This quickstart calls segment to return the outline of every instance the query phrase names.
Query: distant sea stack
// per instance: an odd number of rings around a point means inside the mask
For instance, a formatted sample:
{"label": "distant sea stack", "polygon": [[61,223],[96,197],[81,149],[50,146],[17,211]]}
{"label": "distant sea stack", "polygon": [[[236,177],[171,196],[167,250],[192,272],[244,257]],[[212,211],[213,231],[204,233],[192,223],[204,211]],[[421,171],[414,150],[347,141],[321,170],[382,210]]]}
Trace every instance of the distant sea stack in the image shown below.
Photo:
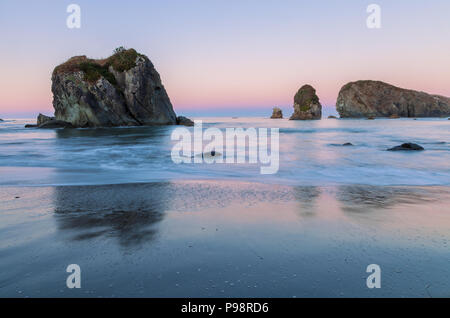
{"label": "distant sea stack", "polygon": [[437,95],[432,95],[422,92],[399,88],[389,84],[379,81],[372,81],[367,80],[348,83],[341,88],[336,104],[336,108],[339,113],[341,118],[382,117],[389,117],[393,118],[404,117],[441,117],[450,115],[450,98]]}
{"label": "distant sea stack", "polygon": [[310,85],[303,85],[298,91],[294,97],[294,112],[290,119],[291,120],[306,120],[321,119],[322,113],[322,106],[319,101],[319,98],[316,94],[316,90]]}
{"label": "distant sea stack", "polygon": [[274,107],[273,110],[272,114],[271,119],[281,119],[283,118],[282,111],[280,108],[276,107]]}
{"label": "distant sea stack", "polygon": [[108,58],[99,60],[90,59],[85,56],[76,56],[71,58],[66,62],[56,67],[53,72],[52,77],[53,106],[55,110],[55,120],[69,123],[75,127],[102,127],[125,126],[158,125],[177,125],[177,118],[167,93],[162,84],[160,76],[149,59],[144,55],[137,52],[133,49],[125,49],[121,47],[115,50],[113,55]]}

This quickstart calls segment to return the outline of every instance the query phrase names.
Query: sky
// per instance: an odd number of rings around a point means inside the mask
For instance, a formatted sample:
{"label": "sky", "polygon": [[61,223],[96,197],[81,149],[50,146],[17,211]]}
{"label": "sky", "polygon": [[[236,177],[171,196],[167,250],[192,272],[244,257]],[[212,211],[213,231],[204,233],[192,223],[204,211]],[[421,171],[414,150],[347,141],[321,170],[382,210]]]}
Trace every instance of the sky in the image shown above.
{"label": "sky", "polygon": [[[293,96],[303,84],[314,85],[323,107],[334,107],[339,90],[347,82],[364,79],[381,80],[398,86],[450,97],[450,0],[398,0],[394,1],[328,0],[303,1],[299,0],[139,0],[117,1],[95,0],[44,0],[38,1],[0,0],[0,118],[33,117],[39,113],[52,114],[51,74],[55,66],[76,55],[86,55],[93,58],[103,58],[111,55],[114,48],[121,46],[133,48],[149,57],[159,72],[177,114],[190,115],[268,115],[272,107],[277,106],[292,113]],[[81,29],[69,29],[66,24],[67,6],[73,2],[81,7]],[[367,6],[373,2],[381,7],[381,29],[371,29],[366,26]]]}

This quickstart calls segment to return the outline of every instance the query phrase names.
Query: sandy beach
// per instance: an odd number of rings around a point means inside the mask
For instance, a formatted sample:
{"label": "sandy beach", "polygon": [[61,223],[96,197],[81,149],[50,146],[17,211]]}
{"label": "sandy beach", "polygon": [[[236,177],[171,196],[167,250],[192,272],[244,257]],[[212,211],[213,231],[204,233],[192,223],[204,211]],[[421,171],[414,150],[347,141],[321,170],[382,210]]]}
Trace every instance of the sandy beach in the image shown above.
{"label": "sandy beach", "polygon": [[[111,185],[36,187],[0,187],[1,214],[0,220],[0,297],[307,297],[448,297],[450,288],[449,247],[450,242],[449,187],[389,187],[350,185],[324,187],[267,185],[258,183],[227,181],[198,181],[188,181]],[[382,267],[382,289],[366,288],[366,266],[374,262]],[[82,289],[66,289],[66,266],[79,263],[82,271]]]}

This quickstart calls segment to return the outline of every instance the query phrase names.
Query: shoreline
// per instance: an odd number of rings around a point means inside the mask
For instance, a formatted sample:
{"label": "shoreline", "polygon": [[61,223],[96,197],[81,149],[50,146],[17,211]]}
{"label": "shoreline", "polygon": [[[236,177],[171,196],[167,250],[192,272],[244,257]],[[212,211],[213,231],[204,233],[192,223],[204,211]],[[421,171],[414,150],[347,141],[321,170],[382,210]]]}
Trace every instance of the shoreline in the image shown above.
{"label": "shoreline", "polygon": [[[0,199],[4,202],[0,216],[0,258],[0,297],[262,297],[424,297],[449,296],[450,276],[448,248],[450,243],[450,216],[445,209],[450,202],[450,187],[384,187],[380,186],[300,187],[264,185],[247,182],[199,181],[181,181],[144,184],[18,188],[0,188]],[[383,272],[382,289],[370,290],[365,286],[366,266],[373,263],[379,264]],[[82,270],[82,289],[69,291],[65,286],[67,264],[79,264]]]}

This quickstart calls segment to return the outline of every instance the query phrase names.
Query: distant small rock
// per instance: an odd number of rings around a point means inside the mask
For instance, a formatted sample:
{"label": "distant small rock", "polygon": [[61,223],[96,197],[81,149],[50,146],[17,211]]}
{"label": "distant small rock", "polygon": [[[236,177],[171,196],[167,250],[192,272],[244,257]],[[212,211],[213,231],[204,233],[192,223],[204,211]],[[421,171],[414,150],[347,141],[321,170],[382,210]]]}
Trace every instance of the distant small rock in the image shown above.
{"label": "distant small rock", "polygon": [[341,146],[353,146],[353,144],[349,142],[345,143]]}
{"label": "distant small rock", "polygon": [[369,120],[375,120],[375,117],[374,116],[370,116],[366,119]]}
{"label": "distant small rock", "polygon": [[282,119],[283,117],[282,110],[280,108],[276,107],[274,107],[273,110],[272,114],[271,119]]}
{"label": "distant small rock", "polygon": [[409,151],[413,150],[416,151],[420,151],[425,150],[423,147],[417,144],[413,143],[405,143],[399,146],[396,146],[392,148],[388,149],[388,151]]}
{"label": "distant small rock", "polygon": [[332,115],[328,116],[328,119],[337,119],[337,117]]}
{"label": "distant small rock", "polygon": [[[3,122],[4,120],[0,118],[0,122]],[[450,119],[450,118],[449,117],[449,119]]]}
{"label": "distant small rock", "polygon": [[71,123],[63,121],[57,120],[49,120],[40,125],[36,126],[39,128],[47,129],[60,128],[74,128],[74,127]]}
{"label": "distant small rock", "polygon": [[400,116],[396,114],[392,114],[389,118],[393,119],[397,119],[401,117]]}
{"label": "distant small rock", "polygon": [[54,120],[55,120],[55,117],[51,117],[44,115],[40,113],[39,114],[37,118],[37,125],[39,126],[49,121]]}
{"label": "distant small rock", "polygon": [[194,122],[188,118],[183,116],[178,116],[176,120],[177,124],[177,125],[190,126],[194,126]]}

